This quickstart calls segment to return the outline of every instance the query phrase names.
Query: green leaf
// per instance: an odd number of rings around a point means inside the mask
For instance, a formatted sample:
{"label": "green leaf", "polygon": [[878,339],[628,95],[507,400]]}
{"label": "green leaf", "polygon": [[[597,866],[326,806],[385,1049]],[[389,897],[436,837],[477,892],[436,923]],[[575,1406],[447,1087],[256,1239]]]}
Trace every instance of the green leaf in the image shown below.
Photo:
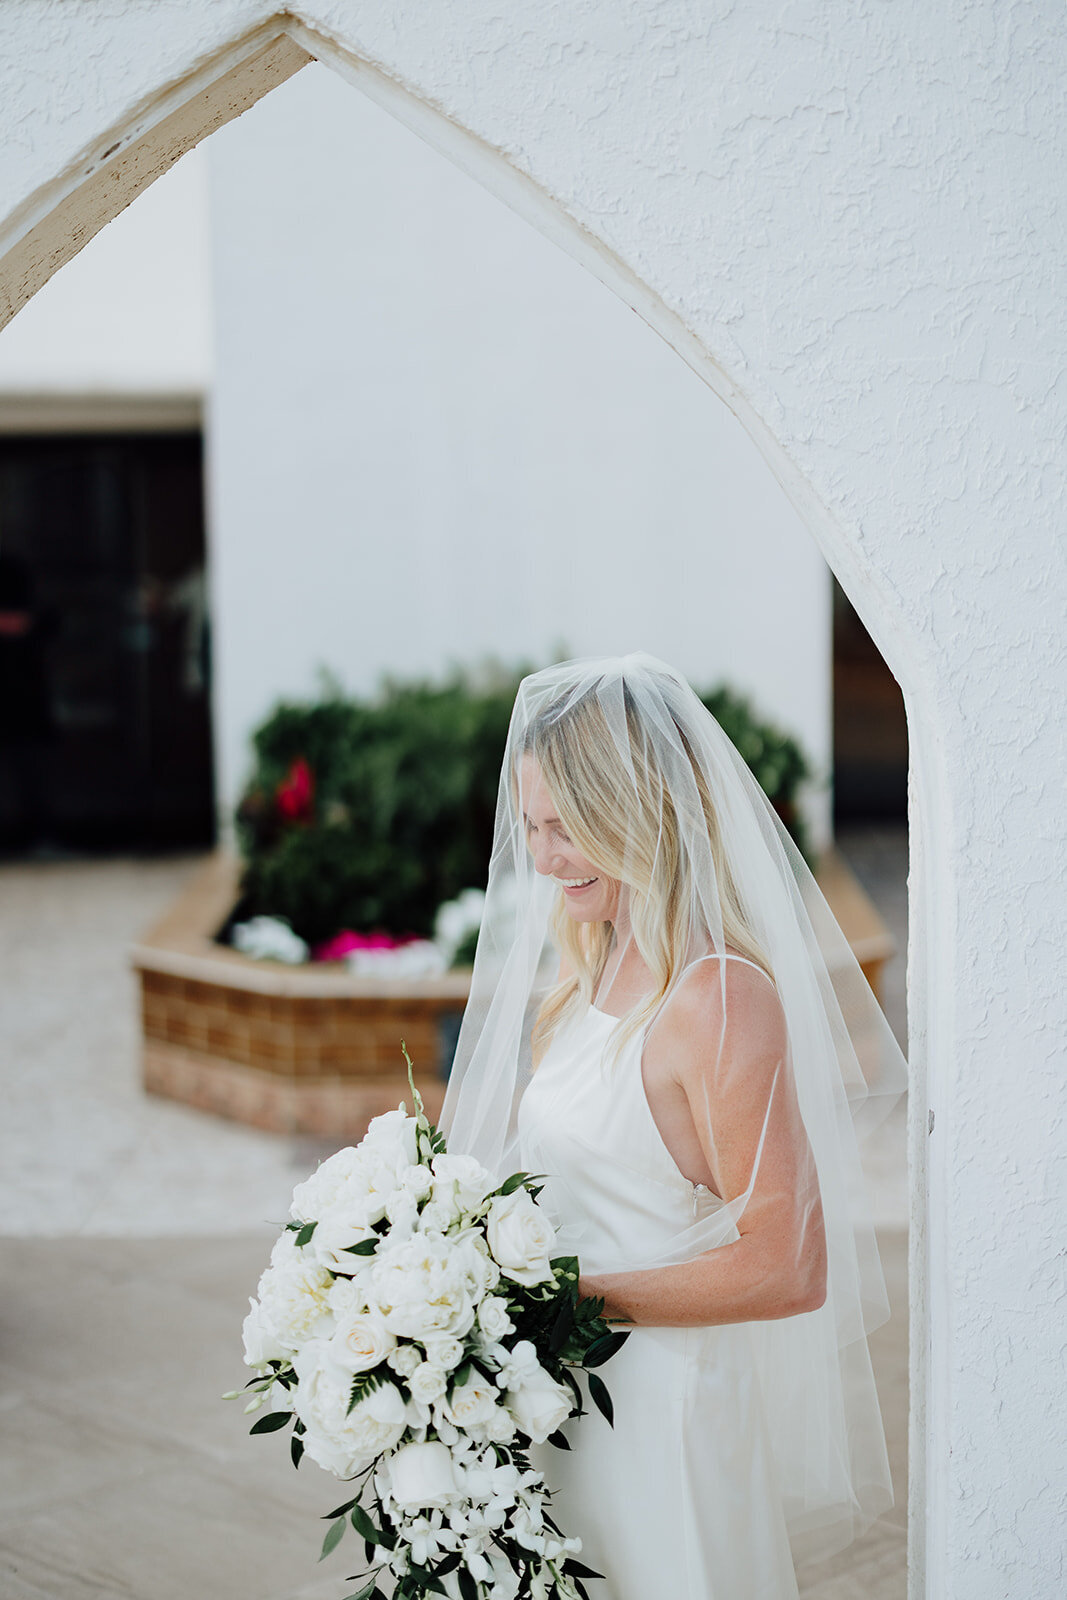
{"label": "green leaf", "polygon": [[569,1387],[574,1398],[576,1411],[580,1416],[584,1410],[584,1405],[582,1393],[574,1374],[564,1365],[559,1370],[559,1376]]}
{"label": "green leaf", "polygon": [[344,1532],[345,1526],[343,1518],[333,1522],[325,1536],[319,1559],[321,1561],[335,1549]]}
{"label": "green leaf", "polygon": [[282,1429],[293,1420],[293,1413],[285,1411],[264,1413],[251,1427],[250,1434],[256,1434],[273,1432]]}
{"label": "green leaf", "polygon": [[515,1172],[499,1187],[498,1194],[504,1197],[509,1196],[525,1183],[531,1175],[523,1172]]}
{"label": "green leaf", "polygon": [[353,1527],[362,1536],[366,1543],[390,1550],[395,1547],[395,1536],[387,1530],[379,1530],[362,1506],[357,1504],[351,1507],[350,1516]]}
{"label": "green leaf", "polygon": [[358,1504],[358,1495],[330,1513],[325,1515],[321,1520],[332,1520],[336,1518],[346,1516],[353,1507]]}
{"label": "green leaf", "polygon": [[559,1309],[549,1334],[548,1349],[550,1354],[557,1354],[566,1343],[574,1323],[574,1312],[573,1303],[569,1295],[563,1295]]}
{"label": "green leaf", "polygon": [[356,1374],[353,1379],[346,1415],[348,1415],[360,1401],[379,1387],[384,1380],[384,1376],[378,1368],[370,1371]]}
{"label": "green leaf", "polygon": [[458,1580],[463,1600],[479,1600],[478,1591],[478,1586],[468,1569],[464,1566],[458,1569]]}
{"label": "green leaf", "polygon": [[305,1449],[304,1441],[294,1433],[290,1441],[290,1452],[294,1468],[299,1468],[300,1462]]}
{"label": "green leaf", "polygon": [[378,1237],[363,1240],[351,1246],[343,1247],[344,1252],[360,1256],[370,1256],[377,1250]]}
{"label": "green leaf", "polygon": [[345,1600],[373,1600],[379,1593],[377,1588],[376,1579],[372,1577],[370,1581],[358,1592],[349,1596],[345,1597]]}
{"label": "green leaf", "polygon": [[456,1368],[451,1381],[450,1393],[456,1389],[463,1387],[471,1376],[472,1362],[467,1359]]}
{"label": "green leaf", "polygon": [[547,1443],[551,1444],[558,1448],[569,1451],[571,1446],[567,1438],[559,1429],[547,1436]]}
{"label": "green leaf", "polygon": [[563,1563],[563,1570],[567,1575],[582,1578],[593,1578],[602,1579],[604,1575],[585,1565],[573,1557],[568,1556]]}
{"label": "green leaf", "polygon": [[318,1225],[317,1221],[312,1221],[304,1224],[297,1233],[295,1244],[299,1247],[304,1247],[309,1243]]}
{"label": "green leaf", "polygon": [[586,1369],[602,1365],[621,1348],[629,1336],[625,1333],[612,1332],[600,1337],[588,1348],[582,1364]]}
{"label": "green leaf", "polygon": [[587,1379],[589,1386],[590,1395],[592,1399],[611,1426],[613,1426],[613,1405],[608,1391],[602,1380],[596,1373],[590,1372]]}
{"label": "green leaf", "polygon": [[409,1567],[409,1575],[426,1589],[434,1593],[447,1596],[447,1591],[442,1583],[428,1570],[411,1563]]}

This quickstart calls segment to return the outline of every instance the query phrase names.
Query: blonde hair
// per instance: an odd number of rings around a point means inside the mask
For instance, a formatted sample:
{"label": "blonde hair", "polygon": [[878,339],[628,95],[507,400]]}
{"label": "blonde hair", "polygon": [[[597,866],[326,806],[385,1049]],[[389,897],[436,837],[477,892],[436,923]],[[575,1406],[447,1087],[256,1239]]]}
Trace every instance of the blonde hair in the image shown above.
{"label": "blonde hair", "polygon": [[[698,809],[697,828],[706,843],[717,892],[723,942],[758,965],[774,982],[771,967],[752,929],[724,850],[713,795],[683,730],[672,716],[669,736],[680,764],[683,794],[674,794],[629,693],[624,687],[626,750],[620,749],[600,701],[592,693],[566,705],[550,707],[531,727],[525,752],[536,759],[568,836],[590,863],[628,889],[629,919],[636,948],[652,974],[653,992],[627,1014],[616,1040],[619,1047],[649,1020],[698,950],[706,954],[714,938],[698,915],[690,853],[683,848],[678,806]],[[538,1059],[559,1027],[585,1003],[591,1004],[613,948],[614,930],[608,922],[579,923],[568,915],[561,892],[553,913],[552,926],[556,942],[571,971],[545,998],[535,1023],[533,1042]]]}

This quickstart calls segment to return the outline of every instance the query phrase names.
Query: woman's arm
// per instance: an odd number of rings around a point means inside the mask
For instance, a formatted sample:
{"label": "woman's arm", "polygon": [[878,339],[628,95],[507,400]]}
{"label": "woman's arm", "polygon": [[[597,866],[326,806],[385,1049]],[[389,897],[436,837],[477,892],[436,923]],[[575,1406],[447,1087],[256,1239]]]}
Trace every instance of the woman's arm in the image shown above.
{"label": "woman's arm", "polygon": [[814,1163],[795,1099],[785,1027],[776,992],[764,975],[732,961],[723,992],[716,962],[695,970],[662,1014],[646,1043],[646,1052],[669,1068],[684,1097],[717,1193],[730,1200],[752,1190],[737,1222],[740,1238],[679,1265],[581,1278],[582,1294],[604,1296],[606,1317],[640,1325],[695,1326],[784,1317],[819,1308],[826,1294],[826,1245]]}

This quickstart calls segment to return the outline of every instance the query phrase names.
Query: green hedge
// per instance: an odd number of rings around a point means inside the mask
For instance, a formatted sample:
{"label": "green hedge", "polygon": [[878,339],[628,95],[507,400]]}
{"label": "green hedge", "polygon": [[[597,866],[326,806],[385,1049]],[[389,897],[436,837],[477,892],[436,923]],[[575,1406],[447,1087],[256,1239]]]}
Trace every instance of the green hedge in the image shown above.
{"label": "green hedge", "polygon": [[[315,704],[280,703],[254,735],[255,772],[237,810],[238,837],[244,860],[241,900],[230,921],[258,914],[281,915],[312,945],[344,929],[429,935],[437,907],[466,887],[483,885],[491,848],[499,770],[515,691],[525,668],[478,684],[459,674],[443,684],[389,683],[374,703],[346,696],[333,684]],[[796,742],[757,719],[743,698],[722,687],[704,697],[796,837],[796,791],[809,771]]]}

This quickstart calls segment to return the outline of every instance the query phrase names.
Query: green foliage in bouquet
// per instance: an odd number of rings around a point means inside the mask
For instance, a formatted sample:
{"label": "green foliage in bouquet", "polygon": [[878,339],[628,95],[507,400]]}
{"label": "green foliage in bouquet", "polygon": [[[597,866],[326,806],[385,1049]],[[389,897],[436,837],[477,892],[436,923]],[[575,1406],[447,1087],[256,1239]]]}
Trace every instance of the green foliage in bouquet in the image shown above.
{"label": "green foliage in bouquet", "polygon": [[[437,908],[467,887],[484,884],[491,847],[499,772],[515,690],[528,668],[496,671],[479,681],[461,673],[440,684],[390,682],[374,702],[348,696],[328,678],[321,698],[311,703],[280,702],[254,735],[255,770],[237,809],[237,832],[245,864],[235,921],[261,914],[283,916],[309,944],[327,940],[342,929],[431,936]],[[702,696],[749,766],[803,851],[805,845],[796,794],[810,770],[796,741],[757,717],[746,700],[723,686]]]}

